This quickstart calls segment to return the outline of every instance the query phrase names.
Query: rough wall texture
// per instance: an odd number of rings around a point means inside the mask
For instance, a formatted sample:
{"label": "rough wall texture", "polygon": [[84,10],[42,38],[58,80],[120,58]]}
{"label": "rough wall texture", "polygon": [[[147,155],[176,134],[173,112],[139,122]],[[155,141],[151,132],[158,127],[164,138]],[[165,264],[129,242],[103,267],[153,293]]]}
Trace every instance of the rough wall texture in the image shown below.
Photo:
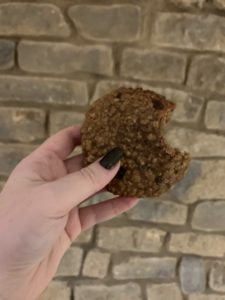
{"label": "rough wall texture", "polygon": [[[0,183],[1,187],[16,163],[49,135],[68,125],[81,122],[89,103],[109,90],[120,85],[141,86],[159,91],[178,104],[173,119],[173,124],[168,137],[192,153],[194,158],[189,172],[185,179],[168,194],[159,199],[141,200],[140,204],[129,212],[82,235],[66,254],[54,280],[43,295],[41,300],[184,300],[225,300],[225,294],[225,152],[225,0],[219,0],[72,0],[45,0],[24,2],[0,0]],[[92,203],[104,198],[92,199]]]}

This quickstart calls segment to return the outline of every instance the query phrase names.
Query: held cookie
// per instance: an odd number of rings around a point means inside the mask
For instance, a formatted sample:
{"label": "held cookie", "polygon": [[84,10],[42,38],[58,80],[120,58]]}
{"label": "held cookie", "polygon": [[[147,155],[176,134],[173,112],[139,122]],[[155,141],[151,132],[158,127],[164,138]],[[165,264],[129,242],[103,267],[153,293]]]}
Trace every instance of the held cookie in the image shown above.
{"label": "held cookie", "polygon": [[175,108],[175,104],[167,100],[162,96],[152,91],[145,91],[140,88],[135,89],[131,88],[120,88],[94,102],[86,114],[86,117],[81,129],[82,141],[82,146],[84,157],[84,164],[87,165],[93,162],[100,157],[105,155],[110,150],[115,147],[120,147],[124,153],[121,163],[121,167],[117,175],[110,183],[107,187],[107,190],[117,195],[139,197],[147,197],[158,196],[170,189],[172,186],[184,176],[187,170],[190,160],[189,154],[172,147],[168,144],[163,135],[163,130],[165,125],[168,121],[172,112]]}

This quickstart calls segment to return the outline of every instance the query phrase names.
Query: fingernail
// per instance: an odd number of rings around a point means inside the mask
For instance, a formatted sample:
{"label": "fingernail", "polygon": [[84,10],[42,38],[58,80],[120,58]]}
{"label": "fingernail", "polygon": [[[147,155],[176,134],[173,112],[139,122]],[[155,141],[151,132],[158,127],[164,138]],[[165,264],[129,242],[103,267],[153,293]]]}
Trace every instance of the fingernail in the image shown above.
{"label": "fingernail", "polygon": [[122,157],[123,153],[121,148],[117,147],[107,153],[100,161],[100,165],[106,169],[110,169],[119,162],[119,161]]}
{"label": "fingernail", "polygon": [[120,179],[122,179],[124,176],[126,172],[126,168],[125,168],[122,166],[121,166],[115,177],[115,178]]}

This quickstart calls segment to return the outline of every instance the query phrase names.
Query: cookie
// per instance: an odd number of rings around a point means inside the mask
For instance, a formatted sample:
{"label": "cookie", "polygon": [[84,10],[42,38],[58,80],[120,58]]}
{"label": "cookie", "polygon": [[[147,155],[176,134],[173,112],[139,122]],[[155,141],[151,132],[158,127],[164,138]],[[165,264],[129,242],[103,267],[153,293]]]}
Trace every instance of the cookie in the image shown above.
{"label": "cookie", "polygon": [[167,100],[162,96],[150,90],[146,91],[140,88],[135,89],[122,87],[103,97],[97,100],[91,105],[81,129],[82,145],[84,160],[84,165],[88,165],[105,154],[114,147],[120,147],[123,151],[124,155],[121,161],[121,167],[115,178],[111,181],[107,187],[108,191],[121,196],[146,197],[159,196],[167,191],[184,176],[188,168],[190,157],[188,153],[182,152],[180,150],[169,145],[163,136],[165,124],[169,121],[170,115],[175,108],[175,104]]}

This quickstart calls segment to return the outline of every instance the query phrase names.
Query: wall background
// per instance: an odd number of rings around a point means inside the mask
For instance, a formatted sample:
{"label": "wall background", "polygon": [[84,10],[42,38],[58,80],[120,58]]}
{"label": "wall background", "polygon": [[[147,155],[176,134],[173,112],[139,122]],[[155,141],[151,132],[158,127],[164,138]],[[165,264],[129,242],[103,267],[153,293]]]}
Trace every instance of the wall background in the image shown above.
{"label": "wall background", "polygon": [[[225,294],[225,159],[225,0],[160,0],[105,1],[101,0],[78,1],[66,0],[30,1],[26,4],[21,1],[10,1],[0,0],[0,179],[2,187],[8,175],[17,162],[43,141],[46,137],[62,128],[81,121],[90,102],[112,88],[122,85],[135,86],[139,85],[159,91],[178,104],[169,133],[170,138],[192,153],[193,161],[188,175],[172,192],[158,199],[142,200],[138,206],[126,214],[83,234],[65,255],[56,277],[40,300],[87,300],[225,300]],[[102,200],[96,197],[92,202]]]}

